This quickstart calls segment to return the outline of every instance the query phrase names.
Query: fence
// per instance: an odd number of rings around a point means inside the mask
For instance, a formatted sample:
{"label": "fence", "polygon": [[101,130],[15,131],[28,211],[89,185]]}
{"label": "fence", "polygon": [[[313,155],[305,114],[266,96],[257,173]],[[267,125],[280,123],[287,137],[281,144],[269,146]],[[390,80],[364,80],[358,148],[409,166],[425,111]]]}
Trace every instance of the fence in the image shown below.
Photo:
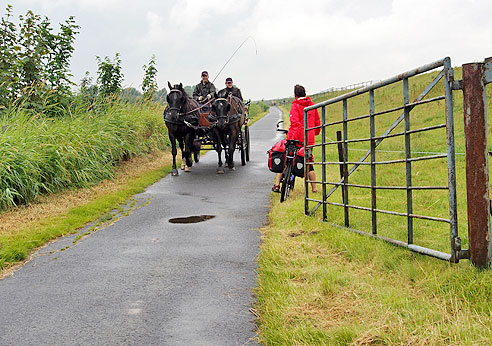
{"label": "fence", "polygon": [[380,81],[376,81],[370,80],[372,81],[368,81],[357,83],[352,84],[342,87],[332,87],[322,91],[312,96],[314,96],[332,92],[350,90],[358,88],[360,88],[372,85]]}
{"label": "fence", "polygon": [[[322,173],[321,181],[315,181],[322,184],[322,200],[310,198],[308,184],[312,182],[306,177],[305,184],[305,215],[311,215],[322,205],[323,221],[327,220],[327,205],[342,207],[344,211],[345,228],[355,232],[371,236],[414,251],[452,262],[470,258],[476,266],[488,266],[492,252],[490,230],[486,123],[485,104],[485,85],[492,80],[492,63],[490,59],[481,65],[473,64],[463,65],[463,81],[455,81],[450,59],[448,57],[387,79],[371,84],[351,92],[305,108],[305,139],[309,130],[320,128],[321,134],[321,143],[313,145],[306,145],[305,150],[313,150],[316,146],[321,148],[321,162],[305,163],[305,173],[308,178],[308,165],[320,165]],[[465,123],[469,236],[470,249],[461,249],[461,240],[458,234],[453,101],[453,90],[463,88],[464,96]],[[449,224],[449,237],[450,249],[448,253],[414,244],[414,219],[422,219]],[[422,215],[413,213],[413,193],[417,190],[448,190],[449,218],[442,218],[429,215]],[[443,159],[447,160],[447,186],[416,186],[412,184],[412,165],[419,161]],[[413,134],[430,132],[442,128],[446,128],[446,154],[440,154],[412,157],[411,137]],[[445,100],[445,123],[411,130],[411,111],[420,105]],[[407,226],[407,242],[378,235],[377,214],[386,214],[406,218]],[[375,89],[403,81],[403,105],[375,112]],[[400,163],[405,165],[405,183],[400,186],[378,186],[376,182],[377,170],[380,165],[391,165]],[[381,190],[406,190],[406,213],[377,208],[377,193]],[[405,149],[405,159],[376,161],[376,148],[385,138],[403,138]],[[427,86],[414,101],[410,102],[409,95],[409,79],[415,76],[438,68],[440,72]],[[365,210],[371,213],[372,233],[350,229],[349,209]],[[347,104],[349,99],[368,93],[369,109],[367,114],[349,118]],[[365,138],[348,138],[347,123],[369,119],[369,136]],[[375,118],[396,111],[403,112],[381,136],[375,136]],[[371,207],[349,204],[349,188],[370,190]],[[349,183],[349,176],[362,165],[370,165],[370,185],[356,184]],[[363,143],[370,143],[370,149],[357,161],[348,161],[348,144]],[[325,107],[338,103],[342,104],[342,112],[341,119],[327,123]],[[308,128],[308,111],[321,108],[321,126]],[[327,181],[327,167],[335,167],[339,169],[341,178],[339,181]],[[423,99],[443,79],[444,95]],[[327,148],[334,145],[338,147],[339,161],[327,161]],[[338,131],[336,141],[327,139],[326,132],[329,127],[342,126],[342,131]],[[342,190],[342,204],[327,200],[340,186]],[[396,133],[391,133],[403,121],[404,131]],[[313,202],[317,205],[310,209]],[[327,186],[333,186],[329,192]],[[349,170],[348,165],[353,165]]]}

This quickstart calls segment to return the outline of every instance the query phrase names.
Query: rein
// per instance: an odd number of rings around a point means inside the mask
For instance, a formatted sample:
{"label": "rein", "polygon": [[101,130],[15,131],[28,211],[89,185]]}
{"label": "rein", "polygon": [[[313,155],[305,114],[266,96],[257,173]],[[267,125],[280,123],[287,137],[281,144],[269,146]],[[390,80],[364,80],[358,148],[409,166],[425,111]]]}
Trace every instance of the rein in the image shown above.
{"label": "rein", "polygon": [[[236,102],[236,105],[233,105],[232,102],[233,98],[232,100],[232,95],[228,95],[230,96],[228,97],[230,101],[229,100],[229,104],[230,104],[234,107],[234,111],[237,115],[239,110],[238,108],[239,108],[238,104]],[[238,107],[236,107],[237,105]]]}
{"label": "rein", "polygon": [[213,101],[214,101],[214,99],[210,99],[209,101],[204,104],[200,105],[199,107],[185,113],[180,113],[180,115],[184,115],[195,112],[195,111],[199,110],[203,107],[207,105]]}
{"label": "rein", "polygon": [[[204,104],[200,105],[196,108],[189,111],[183,113],[179,111],[181,110],[179,107],[179,109],[175,107],[170,107],[169,110],[175,110],[178,112],[178,116],[181,116],[190,114],[195,112],[199,110],[203,107],[211,103],[215,99],[210,99],[209,101]],[[169,93],[173,92],[177,92],[181,94],[182,96],[183,92],[181,90],[177,89],[171,89]]]}

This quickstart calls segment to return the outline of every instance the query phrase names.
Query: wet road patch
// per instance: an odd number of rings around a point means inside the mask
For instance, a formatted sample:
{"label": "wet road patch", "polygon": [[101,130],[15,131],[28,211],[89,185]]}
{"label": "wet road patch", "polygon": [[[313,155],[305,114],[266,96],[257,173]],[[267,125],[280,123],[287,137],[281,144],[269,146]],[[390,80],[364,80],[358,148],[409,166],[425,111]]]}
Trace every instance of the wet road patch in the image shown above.
{"label": "wet road patch", "polygon": [[200,215],[198,216],[191,216],[185,217],[173,218],[169,219],[170,224],[171,223],[180,224],[186,224],[197,223],[205,221],[211,219],[215,217],[215,215]]}

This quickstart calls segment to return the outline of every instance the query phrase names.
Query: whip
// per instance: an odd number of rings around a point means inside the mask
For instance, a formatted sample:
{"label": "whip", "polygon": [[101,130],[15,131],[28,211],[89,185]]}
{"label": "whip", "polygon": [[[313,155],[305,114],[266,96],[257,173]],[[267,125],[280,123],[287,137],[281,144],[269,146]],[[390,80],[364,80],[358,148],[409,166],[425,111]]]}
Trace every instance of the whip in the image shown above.
{"label": "whip", "polygon": [[239,46],[233,53],[222,67],[213,80],[212,83],[214,82],[223,70],[235,55],[244,44],[251,38],[253,41],[255,45],[255,53],[257,56],[257,48],[256,43],[253,37],[252,36],[248,36]]}

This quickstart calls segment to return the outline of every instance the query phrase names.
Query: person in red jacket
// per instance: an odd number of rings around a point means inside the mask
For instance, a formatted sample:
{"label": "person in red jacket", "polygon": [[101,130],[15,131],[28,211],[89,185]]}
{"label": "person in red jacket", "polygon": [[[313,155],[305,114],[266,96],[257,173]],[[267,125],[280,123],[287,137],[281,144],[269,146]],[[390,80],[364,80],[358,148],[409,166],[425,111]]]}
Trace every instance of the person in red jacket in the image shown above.
{"label": "person in red jacket", "polygon": [[[294,93],[295,99],[292,103],[290,114],[290,126],[287,135],[287,139],[292,139],[299,140],[302,144],[304,141],[304,108],[314,104],[310,98],[306,96],[305,88],[302,86],[297,84],[294,88]],[[320,119],[318,111],[316,109],[308,112],[308,127],[310,128],[320,126]],[[320,133],[320,128],[308,131],[308,145],[312,145],[315,144],[315,136]],[[275,192],[280,192],[280,186],[281,173],[278,173],[276,177],[275,183],[271,190]],[[309,165],[309,180],[314,181],[316,180],[314,169],[312,165]],[[317,192],[316,183],[312,182],[312,192]],[[309,161],[312,162],[312,154],[306,153]],[[312,152],[312,149],[307,152]]]}

